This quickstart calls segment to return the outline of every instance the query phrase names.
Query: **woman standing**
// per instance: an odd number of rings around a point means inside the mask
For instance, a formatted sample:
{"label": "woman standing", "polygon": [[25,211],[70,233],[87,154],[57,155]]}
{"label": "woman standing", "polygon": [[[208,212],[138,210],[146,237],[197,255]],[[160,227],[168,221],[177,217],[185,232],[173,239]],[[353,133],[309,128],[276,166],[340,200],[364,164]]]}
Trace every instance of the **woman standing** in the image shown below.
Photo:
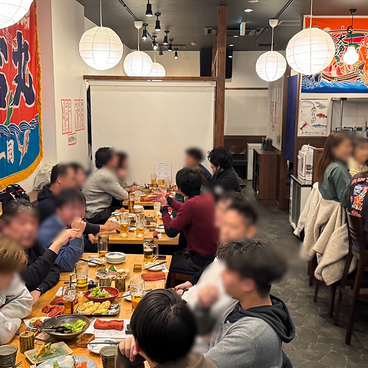
{"label": "woman standing", "polygon": [[329,135],[325,143],[324,150],[316,171],[317,179],[319,183],[319,190],[323,198],[327,200],[333,200],[339,202],[344,208],[349,206],[348,190],[351,180],[351,176],[347,167],[347,164],[352,154],[353,150],[352,140],[350,136],[343,132],[334,132]]}

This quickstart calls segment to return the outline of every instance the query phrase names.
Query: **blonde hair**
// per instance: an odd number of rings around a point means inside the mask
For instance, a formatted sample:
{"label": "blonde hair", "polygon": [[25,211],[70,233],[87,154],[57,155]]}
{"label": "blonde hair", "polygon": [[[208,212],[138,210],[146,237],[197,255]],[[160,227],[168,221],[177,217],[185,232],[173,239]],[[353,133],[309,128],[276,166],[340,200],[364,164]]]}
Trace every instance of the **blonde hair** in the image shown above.
{"label": "blonde hair", "polygon": [[24,251],[16,241],[0,233],[0,273],[5,273],[20,272],[26,267],[28,263],[28,259],[26,254]]}

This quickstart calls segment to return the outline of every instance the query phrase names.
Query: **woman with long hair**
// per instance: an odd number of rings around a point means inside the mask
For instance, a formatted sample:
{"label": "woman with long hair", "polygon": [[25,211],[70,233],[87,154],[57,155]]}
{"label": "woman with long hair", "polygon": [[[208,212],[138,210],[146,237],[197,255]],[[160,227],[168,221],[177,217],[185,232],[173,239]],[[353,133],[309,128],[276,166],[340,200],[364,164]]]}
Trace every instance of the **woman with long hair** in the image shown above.
{"label": "woman with long hair", "polygon": [[324,150],[316,171],[316,176],[319,183],[319,190],[323,198],[327,200],[333,200],[341,203],[343,207],[349,207],[348,189],[350,184],[351,178],[347,165],[353,151],[352,139],[349,135],[343,132],[334,132],[329,135],[324,146]]}

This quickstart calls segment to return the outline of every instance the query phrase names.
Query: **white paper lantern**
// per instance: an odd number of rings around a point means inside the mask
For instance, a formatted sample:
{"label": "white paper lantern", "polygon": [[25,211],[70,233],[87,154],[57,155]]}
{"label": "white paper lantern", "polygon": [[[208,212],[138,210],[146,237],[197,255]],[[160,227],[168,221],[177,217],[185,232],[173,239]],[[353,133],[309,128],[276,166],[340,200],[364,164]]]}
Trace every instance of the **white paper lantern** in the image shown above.
{"label": "white paper lantern", "polygon": [[0,29],[8,27],[13,25],[20,21],[28,12],[33,1],[34,0],[0,0]]}
{"label": "white paper lantern", "polygon": [[301,31],[292,37],[289,42],[286,49],[286,58],[291,68],[297,72],[307,75],[319,73],[329,66],[335,54],[335,45],[333,40],[328,33],[318,28],[308,28]]}
{"label": "white paper lantern", "polygon": [[278,52],[274,51],[270,51],[263,54],[257,59],[256,66],[256,71],[259,77],[264,80],[268,82],[276,81],[283,76],[286,70],[286,65],[287,67],[286,61],[282,54]]}
{"label": "white paper lantern", "polygon": [[159,63],[155,62],[153,64],[152,62],[152,67],[151,69],[150,76],[155,77],[165,77],[166,73],[166,72],[165,68]]}
{"label": "white paper lantern", "polygon": [[136,51],[129,53],[126,57],[124,61],[124,67],[125,73],[129,76],[150,76],[152,65],[152,60],[150,56],[144,52],[140,51]]}
{"label": "white paper lantern", "polygon": [[104,70],[111,69],[119,63],[122,57],[123,51],[123,45],[119,37],[111,28],[97,26],[87,31],[82,35],[79,45],[79,51],[82,58],[88,66],[98,70]]}
{"label": "white paper lantern", "polygon": [[346,64],[351,65],[355,64],[359,59],[359,55],[356,50],[354,45],[349,45],[343,57],[343,60]]}

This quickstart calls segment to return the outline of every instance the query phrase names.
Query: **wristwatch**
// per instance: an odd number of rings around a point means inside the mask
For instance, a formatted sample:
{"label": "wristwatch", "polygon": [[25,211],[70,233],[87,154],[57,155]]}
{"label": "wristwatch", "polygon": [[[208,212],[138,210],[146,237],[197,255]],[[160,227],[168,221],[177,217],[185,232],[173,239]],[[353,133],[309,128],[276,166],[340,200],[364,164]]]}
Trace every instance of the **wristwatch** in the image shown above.
{"label": "wristwatch", "polygon": [[41,293],[42,296],[44,292],[44,289],[41,287],[38,287],[35,289]]}

